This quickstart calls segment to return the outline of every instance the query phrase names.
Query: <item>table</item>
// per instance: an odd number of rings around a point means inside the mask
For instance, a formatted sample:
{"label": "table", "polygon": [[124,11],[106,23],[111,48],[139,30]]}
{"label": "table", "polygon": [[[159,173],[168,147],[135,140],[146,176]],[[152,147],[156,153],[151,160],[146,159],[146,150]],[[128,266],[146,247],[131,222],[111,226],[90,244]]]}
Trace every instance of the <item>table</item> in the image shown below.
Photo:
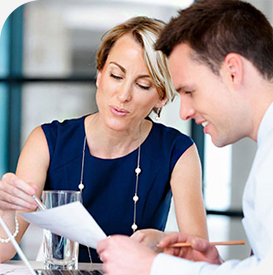
{"label": "table", "polygon": [[[0,275],[29,275],[30,273],[28,269],[25,264],[21,261],[8,261],[0,265]],[[89,263],[79,263],[79,269],[90,270],[102,270],[102,264],[94,263],[93,264]],[[43,267],[43,262],[31,261],[30,262],[31,266],[35,269],[42,269]]]}

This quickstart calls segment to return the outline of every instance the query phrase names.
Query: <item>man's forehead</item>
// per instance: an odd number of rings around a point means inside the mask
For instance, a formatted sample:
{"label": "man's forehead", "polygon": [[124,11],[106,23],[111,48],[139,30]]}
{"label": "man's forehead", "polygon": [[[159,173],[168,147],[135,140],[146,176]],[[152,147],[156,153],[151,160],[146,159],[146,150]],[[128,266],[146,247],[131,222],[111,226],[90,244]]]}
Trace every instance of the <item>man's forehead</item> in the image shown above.
{"label": "man's forehead", "polygon": [[190,56],[191,50],[187,44],[178,44],[171,53],[169,57],[169,63],[170,71],[174,81],[174,85],[184,86],[188,86],[186,82],[186,74],[188,79],[190,73],[191,69],[194,62],[192,60]]}
{"label": "man's forehead", "polygon": [[189,43],[181,43],[177,44],[173,49],[172,52],[171,52],[169,57],[171,57],[171,56],[176,54],[178,51],[181,55],[181,53],[188,55],[190,55],[193,51],[193,50],[190,45],[187,44]]}

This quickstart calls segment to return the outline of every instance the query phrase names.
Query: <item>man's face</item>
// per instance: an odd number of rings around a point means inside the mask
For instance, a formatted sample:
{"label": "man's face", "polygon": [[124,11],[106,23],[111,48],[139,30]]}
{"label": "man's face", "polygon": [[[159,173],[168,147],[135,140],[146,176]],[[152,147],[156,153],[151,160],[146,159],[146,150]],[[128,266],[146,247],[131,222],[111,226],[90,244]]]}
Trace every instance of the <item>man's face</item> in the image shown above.
{"label": "man's face", "polygon": [[241,112],[243,111],[239,103],[237,93],[227,85],[227,77],[222,74],[222,68],[219,76],[213,73],[211,69],[205,65],[193,60],[190,54],[192,50],[187,44],[179,44],[174,49],[169,58],[169,65],[175,88],[180,95],[181,104],[180,105],[180,116],[183,120],[194,119],[197,124],[202,124],[204,128],[204,133],[209,134],[213,142],[216,146],[221,147],[239,140],[243,136],[242,118]]}

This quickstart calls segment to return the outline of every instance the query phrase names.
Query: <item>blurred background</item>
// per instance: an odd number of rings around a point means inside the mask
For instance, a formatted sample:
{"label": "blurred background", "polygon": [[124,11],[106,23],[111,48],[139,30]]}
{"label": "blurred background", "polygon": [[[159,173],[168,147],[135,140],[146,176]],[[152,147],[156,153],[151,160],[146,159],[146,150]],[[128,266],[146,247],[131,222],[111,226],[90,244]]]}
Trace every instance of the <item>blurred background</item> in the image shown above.
{"label": "blurred background", "polygon": [[[95,92],[96,67],[95,60],[96,52],[101,42],[101,37],[105,31],[133,16],[142,15],[158,18],[167,22],[172,16],[176,16],[177,10],[188,6],[195,1],[187,0],[137,0],[108,0],[37,0],[25,4],[17,8],[7,19],[1,32],[0,41],[0,176],[9,171],[14,172],[20,151],[27,137],[33,128],[45,122],[49,122],[55,119],[62,120],[68,118],[77,117],[96,111]],[[179,117],[179,96],[163,109],[160,122],[172,126],[189,135],[193,138],[197,145],[203,168],[203,193],[208,216],[209,235],[212,241],[236,240],[246,240],[246,246],[226,247],[219,247],[221,255],[224,259],[237,258],[243,259],[249,255],[251,249],[249,245],[241,223],[242,215],[242,194],[256,149],[256,144],[248,139],[242,140],[234,145],[219,149],[212,144],[209,136],[204,136],[202,127],[195,125],[193,121],[182,121]],[[21,245],[30,260],[35,259],[42,241],[42,230],[31,225],[22,241]],[[273,7],[272,0],[249,1],[267,15],[268,19],[272,22]],[[172,206],[170,213],[166,231],[176,231],[175,211]]]}

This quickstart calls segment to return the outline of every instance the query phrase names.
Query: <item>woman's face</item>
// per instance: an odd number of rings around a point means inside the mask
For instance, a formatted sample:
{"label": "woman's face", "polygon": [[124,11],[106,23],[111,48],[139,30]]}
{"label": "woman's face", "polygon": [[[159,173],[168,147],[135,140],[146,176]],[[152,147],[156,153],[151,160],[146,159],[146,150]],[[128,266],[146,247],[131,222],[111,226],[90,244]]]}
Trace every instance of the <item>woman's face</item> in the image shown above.
{"label": "woman's face", "polygon": [[110,52],[103,68],[98,74],[97,81],[97,103],[100,115],[102,115],[105,123],[111,129],[119,131],[124,130],[136,129],[140,123],[150,112],[154,107],[158,108],[162,106],[162,102],[159,97],[157,90],[150,76],[143,57],[143,49],[134,39],[131,34],[126,34],[117,40]]}

